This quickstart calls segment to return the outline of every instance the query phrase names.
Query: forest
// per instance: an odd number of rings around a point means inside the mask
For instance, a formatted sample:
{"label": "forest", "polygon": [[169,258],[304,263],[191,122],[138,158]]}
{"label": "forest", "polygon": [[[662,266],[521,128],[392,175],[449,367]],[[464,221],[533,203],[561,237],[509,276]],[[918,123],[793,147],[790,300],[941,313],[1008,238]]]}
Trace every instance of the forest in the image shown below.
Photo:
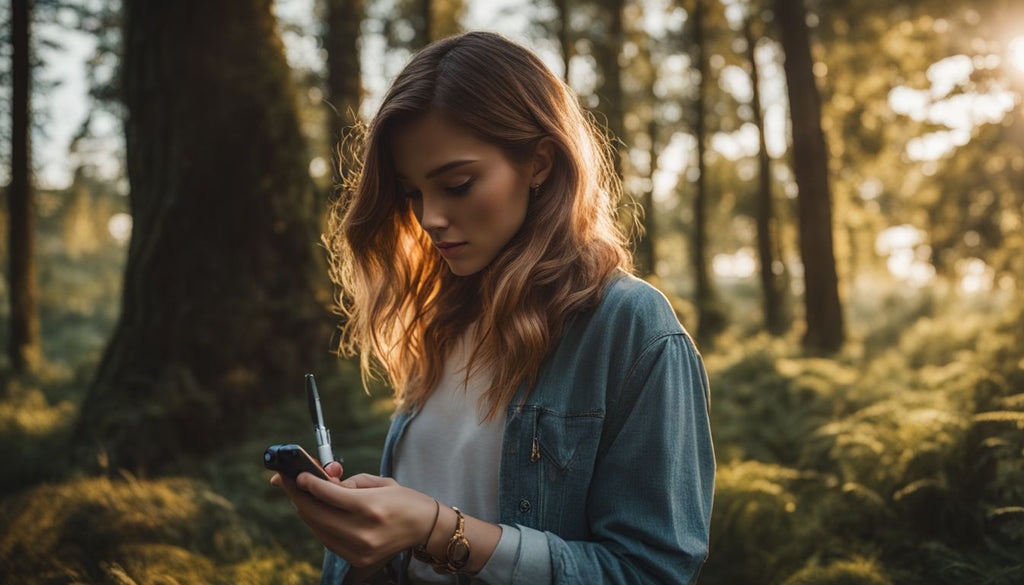
{"label": "forest", "polygon": [[[698,583],[708,585],[1020,585],[1024,577],[1024,2],[1017,0],[322,0],[12,0],[0,6],[0,342],[0,580],[12,584],[294,584],[319,582],[324,549],[270,479],[259,458],[271,443],[300,443],[313,452],[302,376],[315,372],[335,446],[349,474],[377,471],[394,400],[385,380],[362,381],[358,360],[336,354],[339,320],[321,238],[329,206],[342,192],[358,125],[370,121],[391,80],[415,52],[433,41],[473,29],[497,31],[537,52],[615,139],[615,166],[625,186],[618,216],[631,235],[637,274],[662,291],[697,344],[709,373],[716,474],[710,553]],[[83,82],[81,96],[60,98],[69,70]]]}

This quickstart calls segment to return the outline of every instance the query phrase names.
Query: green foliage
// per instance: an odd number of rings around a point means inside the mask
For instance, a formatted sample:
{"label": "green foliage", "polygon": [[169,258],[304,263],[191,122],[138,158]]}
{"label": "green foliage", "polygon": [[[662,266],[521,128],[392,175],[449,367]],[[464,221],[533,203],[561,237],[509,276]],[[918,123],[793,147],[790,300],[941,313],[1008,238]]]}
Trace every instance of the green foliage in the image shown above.
{"label": "green foliage", "polygon": [[702,583],[840,583],[1019,583],[1024,570],[1024,397],[1024,296],[1011,300],[994,297],[974,305],[940,297],[928,301],[929,311],[899,328],[885,326],[889,333],[902,332],[889,346],[872,352],[854,351],[833,361],[796,356],[789,341],[755,337],[731,345],[706,360],[711,378],[713,431],[720,462],[712,524],[712,549]]}
{"label": "green foliage", "polygon": [[786,580],[782,585],[892,585],[892,581],[872,562],[864,559],[837,561],[824,566],[811,565],[801,570]]}
{"label": "green foliage", "polygon": [[[245,434],[208,458],[167,470],[172,476],[155,479],[139,479],[125,472],[114,472],[115,478],[82,476],[75,465],[68,466],[59,456],[77,406],[66,400],[51,405],[42,390],[17,380],[8,381],[7,400],[0,401],[0,449],[9,454],[1,486],[9,495],[0,502],[0,571],[6,583],[308,583],[317,579],[324,548],[297,516],[283,491],[268,485],[272,472],[262,467],[262,451],[272,443],[297,442],[312,450],[307,410],[299,379],[296,392],[284,395],[280,407],[252,419]],[[355,362],[314,365],[337,453],[345,458],[346,474],[377,471],[391,401],[356,394],[361,388]]]}
{"label": "green foliage", "polygon": [[66,583],[77,582],[132,583],[238,583],[241,576],[255,577],[266,567],[278,571],[248,582],[308,582],[317,576],[315,567],[288,559],[278,549],[255,546],[233,505],[200,481],[181,477],[142,481],[126,473],[120,479],[87,478],[59,484],[43,484],[5,502],[0,512],[0,523],[8,528],[0,539],[0,569],[7,583]]}
{"label": "green foliage", "polygon": [[724,448],[719,454],[727,460],[740,457],[769,462],[796,463],[804,439],[814,430],[834,417],[835,397],[844,395],[857,378],[856,370],[839,363],[823,359],[796,355],[793,342],[760,335],[744,343],[720,343],[720,354],[708,357],[708,367],[715,372],[712,402],[712,421],[716,442]]}
{"label": "green foliage", "polygon": [[19,379],[8,378],[4,387],[0,389],[5,399],[0,402],[0,452],[5,454],[3,472],[0,476],[0,494],[49,479],[59,472],[62,461],[58,456],[66,443],[75,409],[71,401],[63,400],[52,405],[43,392]]}

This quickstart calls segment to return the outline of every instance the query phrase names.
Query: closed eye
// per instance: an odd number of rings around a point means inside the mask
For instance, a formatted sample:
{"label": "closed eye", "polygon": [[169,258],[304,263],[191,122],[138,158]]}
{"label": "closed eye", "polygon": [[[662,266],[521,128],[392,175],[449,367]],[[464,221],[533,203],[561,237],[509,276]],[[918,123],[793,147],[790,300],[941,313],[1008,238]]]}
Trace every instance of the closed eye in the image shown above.
{"label": "closed eye", "polygon": [[454,194],[459,195],[466,193],[472,185],[476,179],[470,179],[460,185],[446,188],[446,190]]}
{"label": "closed eye", "polygon": [[[470,179],[460,185],[452,187],[447,187],[446,191],[456,195],[461,195],[467,192],[475,181],[475,179]],[[410,199],[417,199],[421,197],[421,193],[418,189],[414,191],[406,192],[404,196]]]}

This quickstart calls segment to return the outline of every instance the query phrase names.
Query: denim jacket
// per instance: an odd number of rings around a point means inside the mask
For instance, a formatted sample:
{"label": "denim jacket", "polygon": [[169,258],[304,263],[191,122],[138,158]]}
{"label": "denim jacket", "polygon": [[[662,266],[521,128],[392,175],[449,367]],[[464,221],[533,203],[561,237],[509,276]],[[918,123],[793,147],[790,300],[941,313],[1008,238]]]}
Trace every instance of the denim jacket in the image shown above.
{"label": "denim jacket", "polygon": [[[709,385],[702,358],[663,294],[646,282],[619,270],[606,287],[598,308],[572,316],[554,350],[542,366],[535,389],[523,402],[524,382],[508,408],[500,461],[499,522],[521,530],[520,552],[513,573],[513,584],[533,584],[536,563],[531,567],[531,553],[547,542],[552,582],[559,584],[641,583],[694,584],[707,557],[715,464],[709,421]],[[385,441],[380,475],[391,476],[395,446],[415,413],[395,414]],[[326,550],[321,585],[340,585],[348,569],[347,561]],[[393,559],[389,569],[395,583],[409,583],[403,571],[407,551]],[[462,575],[459,583],[470,583],[469,577]]]}

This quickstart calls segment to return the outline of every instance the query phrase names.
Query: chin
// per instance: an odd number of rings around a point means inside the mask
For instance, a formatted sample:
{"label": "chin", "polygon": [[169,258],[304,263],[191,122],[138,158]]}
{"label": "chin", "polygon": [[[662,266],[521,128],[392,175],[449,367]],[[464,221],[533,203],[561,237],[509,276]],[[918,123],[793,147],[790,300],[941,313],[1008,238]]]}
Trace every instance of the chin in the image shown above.
{"label": "chin", "polygon": [[456,276],[466,277],[476,273],[480,271],[482,267],[477,267],[473,266],[469,267],[462,267],[448,263],[449,267],[452,273]]}

